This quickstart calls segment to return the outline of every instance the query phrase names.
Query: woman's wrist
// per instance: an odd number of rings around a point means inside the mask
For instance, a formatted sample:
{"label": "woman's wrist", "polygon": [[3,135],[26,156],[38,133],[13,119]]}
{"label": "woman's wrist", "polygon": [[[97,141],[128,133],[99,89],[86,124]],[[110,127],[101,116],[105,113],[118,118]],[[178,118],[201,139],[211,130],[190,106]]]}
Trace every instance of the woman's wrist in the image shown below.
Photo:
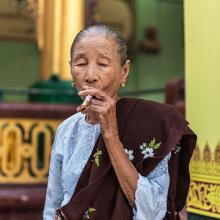
{"label": "woman's wrist", "polygon": [[114,145],[119,142],[120,143],[119,135],[117,130],[112,130],[114,131],[109,131],[103,132],[102,137],[103,135],[103,140],[104,138],[105,142],[107,145],[114,144]]}
{"label": "woman's wrist", "polygon": [[103,137],[103,138],[112,140],[113,139],[117,138],[118,136],[118,131],[105,131],[105,133],[104,131],[102,135]]}

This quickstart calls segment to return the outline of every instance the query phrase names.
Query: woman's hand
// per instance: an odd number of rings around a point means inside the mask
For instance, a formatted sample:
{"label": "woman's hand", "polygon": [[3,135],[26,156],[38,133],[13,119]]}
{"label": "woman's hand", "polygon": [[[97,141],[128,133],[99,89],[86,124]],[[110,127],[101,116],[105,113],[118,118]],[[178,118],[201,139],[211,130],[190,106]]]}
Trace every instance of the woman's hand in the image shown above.
{"label": "woman's hand", "polygon": [[85,99],[86,96],[90,95],[93,97],[89,105],[85,107],[86,106],[79,106],[76,111],[80,111],[83,113],[93,112],[98,114],[99,118],[100,126],[103,137],[111,137],[117,135],[118,135],[118,129],[116,115],[116,100],[115,100],[100,90],[92,87],[84,86],[82,91],[78,92],[79,96]]}

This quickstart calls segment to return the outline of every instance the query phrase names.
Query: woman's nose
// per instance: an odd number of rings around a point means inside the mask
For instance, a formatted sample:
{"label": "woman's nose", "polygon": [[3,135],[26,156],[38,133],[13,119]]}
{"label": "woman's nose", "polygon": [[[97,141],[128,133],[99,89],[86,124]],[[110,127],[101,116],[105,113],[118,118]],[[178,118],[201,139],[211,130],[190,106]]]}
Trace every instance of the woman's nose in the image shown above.
{"label": "woman's nose", "polygon": [[95,68],[88,68],[87,75],[86,73],[85,79],[86,83],[91,84],[97,81],[98,79],[97,75],[96,70]]}

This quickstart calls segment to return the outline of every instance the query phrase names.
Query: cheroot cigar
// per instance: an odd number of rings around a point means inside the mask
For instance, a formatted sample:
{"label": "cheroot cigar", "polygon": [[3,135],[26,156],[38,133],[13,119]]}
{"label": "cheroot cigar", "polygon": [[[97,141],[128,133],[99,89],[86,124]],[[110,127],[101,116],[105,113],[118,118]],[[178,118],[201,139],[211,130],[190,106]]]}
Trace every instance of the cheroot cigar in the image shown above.
{"label": "cheroot cigar", "polygon": [[85,99],[81,105],[81,107],[85,107],[84,108],[88,106],[91,101],[92,97],[91,95],[87,95],[85,98]]}

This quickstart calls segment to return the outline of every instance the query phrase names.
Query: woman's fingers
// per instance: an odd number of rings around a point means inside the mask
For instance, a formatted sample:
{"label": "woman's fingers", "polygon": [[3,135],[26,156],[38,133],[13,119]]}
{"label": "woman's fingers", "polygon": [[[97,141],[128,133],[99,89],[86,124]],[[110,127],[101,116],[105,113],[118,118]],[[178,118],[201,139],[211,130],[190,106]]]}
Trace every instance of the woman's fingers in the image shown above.
{"label": "woman's fingers", "polygon": [[107,103],[98,99],[92,98],[90,104],[101,106],[103,106]]}
{"label": "woman's fingers", "polygon": [[104,107],[96,105],[90,105],[88,106],[83,109],[82,110],[81,112],[85,114],[91,111],[94,112],[101,114],[104,114],[106,110],[105,109]]}
{"label": "woman's fingers", "polygon": [[77,111],[81,111],[82,113],[86,113],[90,112],[90,111],[99,113],[99,115],[105,115],[109,113],[115,106],[115,100],[114,100],[104,93],[104,92],[99,89],[94,88],[85,86],[85,87],[82,88],[86,90],[79,91],[81,92],[77,93],[84,99],[89,96],[93,96],[92,97],[90,101],[87,105],[80,105],[77,109]]}
{"label": "woman's fingers", "polygon": [[105,94],[105,93],[98,89],[94,88],[88,87],[88,89],[83,90],[78,93],[78,95],[84,99],[87,95],[90,95],[100,100],[105,100],[106,95]]}
{"label": "woman's fingers", "polygon": [[106,106],[106,102],[105,101],[101,101],[95,98],[92,98],[88,104],[87,102],[87,105],[80,104],[82,105],[78,106],[76,110],[79,111],[85,112],[83,111],[88,107],[92,105],[102,107]]}
{"label": "woman's fingers", "polygon": [[112,109],[112,107],[113,107],[111,102],[100,103],[102,102],[97,100],[95,101],[93,102],[95,103],[92,103],[88,106],[83,109],[82,110],[83,113],[86,113],[90,111],[96,112],[100,114],[101,115],[105,115],[109,113]]}
{"label": "woman's fingers", "polygon": [[[78,111],[82,111],[83,110],[87,107],[91,105],[103,106],[106,105],[106,100],[102,100],[102,101],[98,99],[97,99],[93,96],[89,95],[88,94],[85,98],[83,103],[79,106],[78,106],[76,110]],[[86,99],[90,98],[89,99],[89,100]]]}

